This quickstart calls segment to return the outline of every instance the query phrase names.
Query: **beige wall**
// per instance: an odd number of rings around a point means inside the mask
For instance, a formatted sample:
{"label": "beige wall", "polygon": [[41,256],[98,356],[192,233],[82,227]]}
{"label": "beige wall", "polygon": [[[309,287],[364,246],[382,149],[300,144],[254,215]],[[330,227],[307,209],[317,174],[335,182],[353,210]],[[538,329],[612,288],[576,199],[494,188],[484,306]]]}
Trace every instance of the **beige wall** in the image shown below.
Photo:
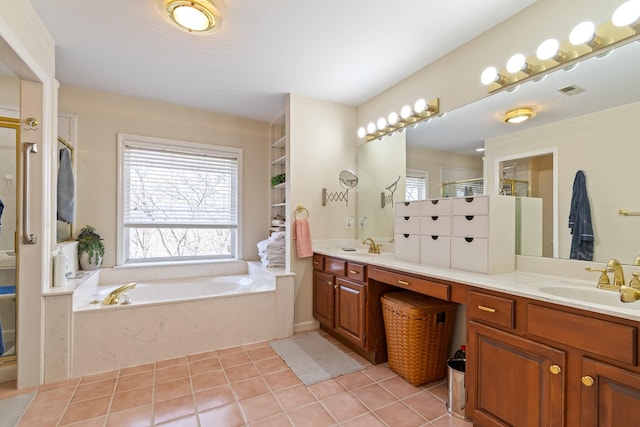
{"label": "beige wall", "polygon": [[[329,239],[356,238],[356,228],[349,230],[345,228],[346,216],[356,216],[356,195],[354,191],[350,191],[348,207],[344,202],[330,202],[325,206],[321,206],[321,191],[324,186],[329,191],[339,191],[343,190],[338,181],[339,172],[344,169],[356,170],[356,152],[353,145],[356,127],[355,108],[308,98],[293,94],[289,98],[290,141],[289,164],[290,182],[289,219],[297,205],[302,205],[309,210],[310,231],[313,239]],[[295,323],[299,329],[314,322],[312,314],[312,264],[310,258],[298,259],[296,253],[295,242],[291,241],[291,270],[296,273]]]}
{"label": "beige wall", "polygon": [[256,243],[267,237],[268,173],[268,123],[229,116],[181,106],[62,85],[59,92],[59,112],[78,114],[78,143],[76,231],[86,224],[93,225],[104,239],[106,250],[104,260],[104,267],[114,266],[116,258],[116,196],[117,174],[117,132],[225,146],[243,148],[243,205],[241,218],[243,234],[244,259],[253,260],[258,259]]}
{"label": "beige wall", "polygon": [[494,183],[495,158],[558,147],[558,200],[559,258],[569,258],[571,239],[568,227],[569,208],[575,174],[579,169],[585,172],[595,238],[594,260],[605,262],[610,258],[618,258],[624,263],[630,264],[640,252],[638,244],[640,237],[639,217],[626,217],[618,215],[618,210],[624,208],[634,211],[640,211],[640,189],[638,185],[638,160],[640,156],[640,145],[637,140],[640,133],[640,102],[610,109],[506,136],[485,141],[486,171],[488,185]]}
{"label": "beige wall", "polygon": [[441,172],[442,168],[459,168],[483,171],[483,161],[481,156],[477,156],[463,155],[440,150],[435,150],[422,147],[407,146],[407,169],[415,169],[428,171],[429,186],[427,198],[435,198],[442,197],[442,192],[441,188],[442,180],[442,176]]}

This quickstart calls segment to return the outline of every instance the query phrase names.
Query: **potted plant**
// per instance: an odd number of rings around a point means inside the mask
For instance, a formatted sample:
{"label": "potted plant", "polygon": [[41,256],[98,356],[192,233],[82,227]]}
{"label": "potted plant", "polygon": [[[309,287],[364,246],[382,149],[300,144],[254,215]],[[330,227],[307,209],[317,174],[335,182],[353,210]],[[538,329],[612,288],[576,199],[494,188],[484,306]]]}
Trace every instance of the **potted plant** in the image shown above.
{"label": "potted plant", "polygon": [[87,225],[85,225],[80,231],[77,237],[78,245],[78,254],[80,266],[82,270],[94,270],[100,268],[104,254],[105,248],[100,235],[96,232],[94,227]]}

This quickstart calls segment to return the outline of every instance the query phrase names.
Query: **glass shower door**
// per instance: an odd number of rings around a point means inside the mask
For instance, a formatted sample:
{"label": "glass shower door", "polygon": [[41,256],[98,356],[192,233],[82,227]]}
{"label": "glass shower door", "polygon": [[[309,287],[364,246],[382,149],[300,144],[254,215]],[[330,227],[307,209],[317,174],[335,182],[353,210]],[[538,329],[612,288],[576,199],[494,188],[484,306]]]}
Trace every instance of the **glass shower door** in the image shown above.
{"label": "glass shower door", "polygon": [[16,265],[15,236],[17,220],[17,152],[19,133],[19,120],[4,117],[0,117],[0,365],[16,360]]}

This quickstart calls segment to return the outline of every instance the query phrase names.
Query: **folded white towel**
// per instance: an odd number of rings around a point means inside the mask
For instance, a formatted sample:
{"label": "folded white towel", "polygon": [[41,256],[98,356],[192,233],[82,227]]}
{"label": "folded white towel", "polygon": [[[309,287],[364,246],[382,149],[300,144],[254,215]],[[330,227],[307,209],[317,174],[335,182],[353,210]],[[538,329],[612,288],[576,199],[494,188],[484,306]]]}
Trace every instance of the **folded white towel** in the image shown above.
{"label": "folded white towel", "polygon": [[270,249],[272,249],[285,248],[285,244],[284,240],[280,241],[264,240],[262,241],[257,243],[257,245],[258,249],[264,251]]}
{"label": "folded white towel", "polygon": [[271,240],[284,240],[285,238],[286,232],[284,231],[279,231],[272,233],[269,238]]}

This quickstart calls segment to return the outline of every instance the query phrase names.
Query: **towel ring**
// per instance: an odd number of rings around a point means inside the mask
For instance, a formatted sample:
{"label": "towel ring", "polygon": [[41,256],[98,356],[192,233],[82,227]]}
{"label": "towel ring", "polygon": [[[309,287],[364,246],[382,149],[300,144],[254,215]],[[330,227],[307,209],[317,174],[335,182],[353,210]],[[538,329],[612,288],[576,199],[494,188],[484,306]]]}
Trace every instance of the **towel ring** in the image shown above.
{"label": "towel ring", "polygon": [[298,219],[296,215],[300,212],[302,212],[306,213],[306,218],[308,219],[310,215],[308,209],[302,206],[303,205],[298,205],[293,215],[294,219]]}

